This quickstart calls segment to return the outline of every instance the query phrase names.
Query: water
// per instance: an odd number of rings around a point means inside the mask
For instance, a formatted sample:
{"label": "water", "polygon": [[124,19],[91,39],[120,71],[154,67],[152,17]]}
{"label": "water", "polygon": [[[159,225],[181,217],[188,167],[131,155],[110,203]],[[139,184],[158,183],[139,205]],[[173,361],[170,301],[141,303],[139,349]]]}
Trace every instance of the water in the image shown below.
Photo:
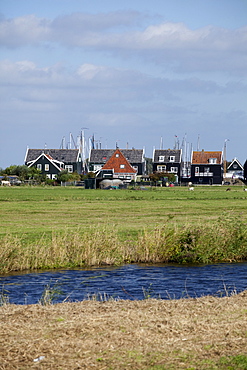
{"label": "water", "polygon": [[205,295],[209,295],[224,296],[235,292],[239,293],[247,288],[247,263],[235,263],[233,264],[220,264],[196,266],[186,265],[139,265],[135,264],[118,267],[68,270],[61,270],[8,275],[0,276],[0,292],[8,296],[10,303],[21,304],[33,304],[38,303],[47,286],[50,286],[53,292],[57,291],[58,294],[53,297],[53,303],[65,301],[81,301],[89,297],[96,296],[99,300],[111,297],[117,299],[136,299],[153,298],[170,299],[186,297],[199,297]]}

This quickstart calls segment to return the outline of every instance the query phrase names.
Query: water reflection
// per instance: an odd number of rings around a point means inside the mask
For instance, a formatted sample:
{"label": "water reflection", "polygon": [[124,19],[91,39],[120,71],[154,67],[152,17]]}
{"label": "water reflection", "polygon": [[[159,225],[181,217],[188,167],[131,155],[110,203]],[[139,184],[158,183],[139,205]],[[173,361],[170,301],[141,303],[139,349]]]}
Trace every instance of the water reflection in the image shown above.
{"label": "water reflection", "polygon": [[237,263],[235,264],[220,264],[199,266],[183,265],[126,265],[119,267],[106,267],[87,269],[65,270],[48,271],[6,275],[0,277],[0,290],[9,297],[10,303],[21,304],[33,304],[39,302],[44,291],[48,286],[58,293],[52,298],[54,303],[64,301],[80,301],[89,297],[96,296],[100,299],[112,297],[116,299],[142,299],[150,297],[157,298],[166,299],[186,297],[199,297],[203,295],[212,295],[223,296],[235,292],[239,293],[247,288],[247,263]]}

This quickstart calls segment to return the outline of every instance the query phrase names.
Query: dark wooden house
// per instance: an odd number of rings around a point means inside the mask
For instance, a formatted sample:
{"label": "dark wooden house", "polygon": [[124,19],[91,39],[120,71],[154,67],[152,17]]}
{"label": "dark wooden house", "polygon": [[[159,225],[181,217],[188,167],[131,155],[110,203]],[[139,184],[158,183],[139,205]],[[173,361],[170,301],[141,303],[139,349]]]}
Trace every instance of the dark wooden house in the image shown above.
{"label": "dark wooden house", "polygon": [[181,177],[182,161],[182,150],[180,149],[155,149],[153,153],[153,173],[158,172],[171,173],[177,176],[177,181],[179,182]]}
{"label": "dark wooden house", "polygon": [[247,184],[247,159],[244,164],[244,175],[243,176],[245,184]]}
{"label": "dark wooden house", "polygon": [[222,184],[223,180],[223,156],[222,151],[207,151],[202,150],[202,151],[192,151],[191,172],[191,177],[190,181],[195,184],[210,184],[208,185],[217,184]]}
{"label": "dark wooden house", "polygon": [[237,158],[234,158],[233,160],[227,168],[227,177],[234,179],[235,178],[243,178],[244,173],[244,169],[240,162],[239,162]]}
{"label": "dark wooden house", "polygon": [[67,170],[69,174],[70,173],[77,172],[80,174],[82,171],[82,165],[81,156],[78,149],[27,149],[25,160],[25,164],[29,167],[35,167],[41,171],[46,177],[51,179],[55,179],[57,174],[63,170]]}

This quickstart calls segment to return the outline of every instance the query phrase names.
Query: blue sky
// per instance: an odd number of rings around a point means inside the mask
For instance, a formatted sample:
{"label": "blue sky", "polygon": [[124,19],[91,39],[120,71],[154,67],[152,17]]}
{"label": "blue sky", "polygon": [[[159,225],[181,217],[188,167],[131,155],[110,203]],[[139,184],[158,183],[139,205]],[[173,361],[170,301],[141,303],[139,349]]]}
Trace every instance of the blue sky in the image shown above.
{"label": "blue sky", "polygon": [[87,143],[93,134],[102,148],[126,147],[145,148],[146,155],[152,157],[153,147],[173,148],[176,135],[180,143],[185,142],[194,149],[222,150],[225,139],[230,139],[227,143],[227,160],[237,157],[243,164],[247,157],[246,143],[247,135],[247,88],[246,84],[247,60],[247,0],[180,0],[126,1],[122,4],[115,1],[49,0],[1,0],[0,5],[0,41],[1,45],[0,64],[1,97],[0,108],[0,168],[24,163],[26,148],[59,148],[64,137],[68,146],[71,132],[75,140],[84,127]]}

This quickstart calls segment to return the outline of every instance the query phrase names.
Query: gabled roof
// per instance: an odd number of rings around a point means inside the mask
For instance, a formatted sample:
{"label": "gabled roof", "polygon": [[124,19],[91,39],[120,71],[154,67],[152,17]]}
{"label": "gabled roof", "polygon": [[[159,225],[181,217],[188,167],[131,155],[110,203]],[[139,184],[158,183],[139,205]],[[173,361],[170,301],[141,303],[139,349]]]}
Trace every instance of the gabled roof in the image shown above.
{"label": "gabled roof", "polygon": [[203,151],[193,151],[192,156],[192,164],[209,164],[211,159],[215,158],[216,160],[216,164],[222,164],[222,151],[207,151],[201,150]]}
{"label": "gabled roof", "polygon": [[[91,149],[90,155],[89,158],[89,162],[94,163],[100,163],[98,164],[106,163],[114,153],[116,149]],[[121,149],[121,152],[130,163],[142,163],[144,160],[144,150],[142,149]]]}
{"label": "gabled roof", "polygon": [[35,160],[27,162],[28,163],[28,167],[31,167],[34,163],[38,162],[41,157],[44,156],[47,160],[49,162],[60,171],[63,169],[60,166],[62,163],[56,160],[53,160],[53,158],[51,156],[44,153],[43,153],[39,155]]}
{"label": "gabled roof", "polygon": [[153,155],[153,163],[158,162],[160,163],[159,157],[162,156],[164,156],[164,161],[161,162],[167,163],[165,162],[170,162],[169,158],[171,157],[169,156],[174,156],[175,158],[174,162],[179,163],[181,162],[182,149],[155,149]]}
{"label": "gabled roof", "polygon": [[55,160],[65,163],[74,163],[78,162],[79,154],[79,149],[28,149],[26,155],[25,159],[25,163],[36,160],[42,153],[49,155]]}
{"label": "gabled roof", "polygon": [[122,152],[118,149],[116,149],[112,156],[110,158],[105,164],[102,168],[102,170],[110,169],[114,170],[114,173],[125,173],[136,174],[136,170],[131,166],[129,162],[125,157]]}
{"label": "gabled roof", "polygon": [[[243,166],[241,164],[238,160],[237,158],[234,158],[231,163],[227,168],[227,170],[236,170],[234,171],[239,170],[243,171],[241,170],[243,170]],[[234,165],[237,165],[236,169],[235,167],[234,169]]]}

